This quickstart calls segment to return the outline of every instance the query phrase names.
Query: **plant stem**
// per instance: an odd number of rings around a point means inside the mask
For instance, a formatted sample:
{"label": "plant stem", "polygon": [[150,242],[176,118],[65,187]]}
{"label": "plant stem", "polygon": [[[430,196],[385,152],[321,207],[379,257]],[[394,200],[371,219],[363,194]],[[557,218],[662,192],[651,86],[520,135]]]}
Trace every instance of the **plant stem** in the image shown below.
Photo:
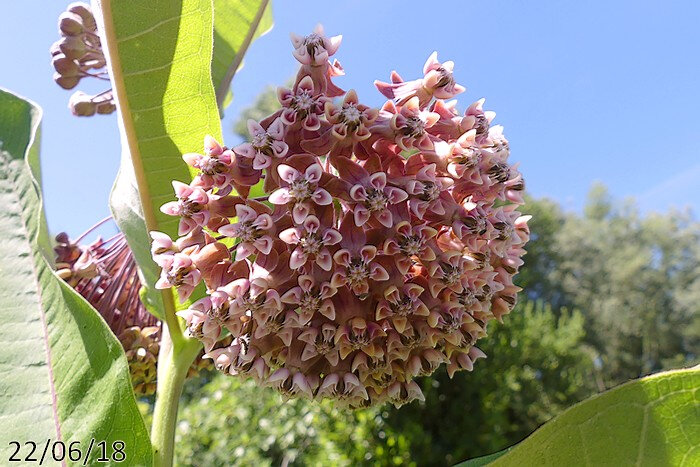
{"label": "plant stem", "polygon": [[[173,465],[174,453],[174,442],[178,411],[179,400],[188,370],[200,350],[199,342],[189,339],[173,342],[167,328],[164,322],[159,354],[156,397],[151,434],[151,439],[154,451],[154,467],[169,467]],[[177,328],[174,333],[180,333]]]}

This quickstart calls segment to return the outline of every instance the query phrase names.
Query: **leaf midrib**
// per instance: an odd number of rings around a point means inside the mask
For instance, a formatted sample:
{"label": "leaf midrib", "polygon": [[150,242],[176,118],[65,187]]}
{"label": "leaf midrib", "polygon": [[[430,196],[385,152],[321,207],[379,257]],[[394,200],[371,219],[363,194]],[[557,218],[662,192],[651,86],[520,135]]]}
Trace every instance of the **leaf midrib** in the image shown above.
{"label": "leaf midrib", "polygon": [[[139,147],[139,143],[130,108],[124,77],[121,73],[114,73],[114,70],[122,70],[121,59],[119,55],[119,48],[112,13],[111,0],[100,0],[100,6],[102,17],[102,25],[105,55],[112,66],[108,67],[114,90],[114,96],[119,114],[122,130],[129,149],[130,159],[133,166],[142,208],[143,217],[148,231],[157,230],[157,221],[153,209],[147,181]],[[161,293],[164,308],[163,313],[167,321],[174,317],[176,309],[171,289],[161,290]],[[171,326],[178,325],[177,320],[167,323]]]}

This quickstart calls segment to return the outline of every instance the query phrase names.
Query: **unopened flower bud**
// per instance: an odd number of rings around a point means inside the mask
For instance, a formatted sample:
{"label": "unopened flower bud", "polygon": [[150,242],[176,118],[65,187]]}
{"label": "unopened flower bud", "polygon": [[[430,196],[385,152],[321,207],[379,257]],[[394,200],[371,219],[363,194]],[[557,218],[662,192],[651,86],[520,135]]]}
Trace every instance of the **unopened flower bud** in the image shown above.
{"label": "unopened flower bud", "polygon": [[80,81],[80,77],[76,76],[63,76],[58,73],[54,73],[54,81],[62,88],[67,90],[75,88]]}
{"label": "unopened flower bud", "polygon": [[67,11],[75,14],[79,16],[82,20],[82,24],[85,29],[94,32],[97,30],[96,22],[91,9],[89,5],[85,3],[81,2],[75,2],[68,5]]}
{"label": "unopened flower bud", "polygon": [[62,42],[62,38],[52,44],[50,48],[50,52],[52,56],[53,57],[59,54],[63,53],[60,47]]}
{"label": "unopened flower bud", "polygon": [[74,116],[91,116],[95,114],[97,109],[97,105],[92,101],[90,96],[85,93],[81,91],[76,91],[71,97],[69,101],[69,107]]}
{"label": "unopened flower bud", "polygon": [[[106,62],[98,35],[96,22],[89,5],[81,2],[74,2],[69,5],[68,10],[62,13],[59,18],[59,32],[62,38],[51,46],[52,64],[55,68],[54,81],[64,89],[71,89],[77,86],[82,78],[107,79]],[[89,97],[84,93],[73,95],[69,102],[69,107],[72,113],[77,116],[90,116],[96,114],[109,114],[117,110],[109,90]]]}
{"label": "unopened flower bud", "polygon": [[59,27],[59,33],[65,36],[76,36],[83,33],[84,30],[82,18],[77,14],[70,12],[63,12],[59,17],[58,23]]}
{"label": "unopened flower bud", "polygon": [[96,109],[98,114],[110,114],[116,111],[116,104],[112,101],[104,101],[106,102],[102,102],[98,103]]}
{"label": "unopened flower bud", "polygon": [[87,52],[87,47],[85,43],[80,36],[68,36],[59,42],[59,47],[61,52],[68,58],[74,60],[78,60],[82,58]]}
{"label": "unopened flower bud", "polygon": [[65,54],[61,53],[54,56],[52,60],[52,64],[55,70],[63,76],[80,77],[80,67],[77,61],[67,57]]}

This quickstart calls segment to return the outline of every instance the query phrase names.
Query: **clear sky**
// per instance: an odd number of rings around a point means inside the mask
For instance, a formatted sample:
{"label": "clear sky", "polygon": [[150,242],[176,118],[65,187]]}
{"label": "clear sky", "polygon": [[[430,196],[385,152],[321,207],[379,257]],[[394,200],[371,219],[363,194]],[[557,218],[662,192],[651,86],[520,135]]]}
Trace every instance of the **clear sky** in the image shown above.
{"label": "clear sky", "polygon": [[[430,2],[408,1],[303,1],[273,0],[275,28],[251,47],[244,68],[234,80],[234,101],[223,124],[227,145],[238,143],[231,130],[235,116],[269,84],[282,84],[294,75],[297,65],[291,54],[289,31],[306,34],[320,21],[331,35],[343,33],[344,40],[337,56],[348,73],[335,81],[345,89],[355,88],[364,103],[381,106],[382,98],[372,85],[374,79],[386,80],[394,68],[405,78],[418,78],[427,55],[437,49],[440,59],[456,61],[455,78],[469,89],[459,99],[462,111],[477,98],[487,97],[486,107],[497,112],[496,122],[505,125],[514,161],[519,161],[531,194],[552,197],[571,210],[580,210],[591,183],[598,180],[606,184],[616,198],[634,197],[645,212],[690,206],[697,213],[699,209],[700,151],[700,26],[700,1],[658,0],[577,1],[465,0]],[[52,231],[66,230],[74,236],[108,214],[107,197],[118,166],[120,149],[115,117],[72,118],[66,106],[70,93],[53,84],[48,48],[57,37],[56,19],[69,1],[55,0],[23,0],[0,2],[0,85],[37,101],[45,110],[42,139],[45,201]]]}

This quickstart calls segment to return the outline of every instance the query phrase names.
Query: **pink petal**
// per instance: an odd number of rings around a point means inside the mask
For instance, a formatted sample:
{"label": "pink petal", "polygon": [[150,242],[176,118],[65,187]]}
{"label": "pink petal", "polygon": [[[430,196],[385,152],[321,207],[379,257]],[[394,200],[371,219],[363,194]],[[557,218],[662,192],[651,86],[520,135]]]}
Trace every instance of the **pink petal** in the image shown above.
{"label": "pink petal", "polygon": [[333,256],[334,261],[338,264],[346,267],[350,265],[351,255],[348,249],[339,249]]}
{"label": "pink petal", "polygon": [[255,120],[251,119],[250,118],[247,122],[247,128],[250,135],[251,136],[255,136],[260,134],[265,133],[265,131],[261,125]]}
{"label": "pink petal", "polygon": [[329,55],[334,55],[338,49],[341,43],[342,39],[342,35],[338,35],[329,38],[324,41],[324,45]]}
{"label": "pink petal", "polygon": [[333,199],[329,192],[321,188],[319,188],[314,191],[311,198],[316,204],[321,205],[329,205],[332,203]]}
{"label": "pink petal", "polygon": [[239,222],[245,222],[252,221],[256,219],[258,215],[256,211],[251,207],[244,204],[239,204],[235,206],[236,214],[238,218]]}
{"label": "pink petal", "polygon": [[393,204],[397,204],[407,199],[409,195],[404,191],[398,188],[392,187],[385,187],[384,192],[387,196],[390,203]]}
{"label": "pink petal", "polygon": [[284,187],[273,192],[269,197],[269,202],[276,205],[284,205],[290,202],[291,198],[289,194],[289,189]]}
{"label": "pink petal", "polygon": [[310,210],[309,206],[305,203],[296,203],[293,208],[292,213],[293,218],[295,223],[299,224],[303,223],[309,214]]}
{"label": "pink petal", "polygon": [[379,264],[373,263],[370,267],[370,272],[371,270],[370,276],[372,280],[379,281],[385,281],[389,279],[389,275],[387,271]]}
{"label": "pink petal", "polygon": [[316,232],[319,228],[320,227],[320,223],[319,219],[315,216],[314,215],[310,215],[305,219],[303,223],[304,227],[308,232],[312,233]]}
{"label": "pink petal", "polygon": [[258,152],[254,148],[251,143],[244,143],[232,148],[235,153],[247,158],[254,158]]}
{"label": "pink petal", "polygon": [[271,165],[271,158],[263,153],[256,152],[253,163],[253,168],[256,170],[261,170],[266,168]]}
{"label": "pink petal", "polygon": [[272,238],[269,236],[264,236],[257,239],[253,242],[254,246],[263,254],[269,254],[272,248],[273,244]]}
{"label": "pink petal", "polygon": [[356,226],[360,227],[364,225],[369,219],[371,214],[367,209],[362,206],[357,205],[353,213],[354,219]]}
{"label": "pink petal", "polygon": [[173,216],[179,216],[181,211],[180,204],[178,201],[174,201],[166,203],[160,207],[161,212]]}
{"label": "pink petal", "polygon": [[283,241],[288,244],[298,244],[300,239],[297,228],[293,227],[285,230],[279,233],[279,238]]}
{"label": "pink petal", "polygon": [[343,100],[343,105],[349,104],[353,104],[358,105],[359,101],[357,94],[355,90],[351,89],[346,94]]}
{"label": "pink petal", "polygon": [[331,281],[331,285],[336,288],[340,288],[346,284],[346,277],[344,273],[340,272],[337,272],[332,276]]}
{"label": "pink petal", "polygon": [[330,271],[332,267],[332,259],[330,254],[328,250],[324,249],[316,255],[315,260],[319,267],[326,271]]}
{"label": "pink petal", "polygon": [[365,188],[361,185],[357,184],[353,186],[352,186],[349,193],[351,198],[355,201],[362,202],[360,201],[365,201],[367,198],[367,194]]}
{"label": "pink petal", "polygon": [[294,95],[291,90],[283,87],[278,87],[276,92],[279,101],[281,105],[285,106],[291,104]]}
{"label": "pink petal", "polygon": [[303,291],[302,291],[301,287],[294,287],[281,296],[281,300],[283,303],[292,304],[299,304],[303,295]]}
{"label": "pink petal", "polygon": [[260,214],[257,218],[253,223],[253,227],[254,226],[262,230],[270,230],[274,226],[274,222],[272,218],[269,214]]}
{"label": "pink petal", "polygon": [[270,125],[267,130],[268,135],[269,135],[276,140],[281,140],[284,135],[284,126],[281,120],[279,118],[274,120]]}
{"label": "pink petal", "polygon": [[338,243],[342,240],[342,235],[337,230],[333,229],[327,229],[324,233],[322,238],[324,245],[334,245]]}
{"label": "pink petal", "polygon": [[388,228],[391,228],[393,224],[393,218],[392,213],[387,209],[383,210],[377,214],[375,214],[376,219],[383,225]]}
{"label": "pink petal", "polygon": [[375,247],[371,245],[367,245],[367,246],[362,247],[360,251],[360,254],[363,259],[365,263],[369,263],[376,257],[377,251],[376,247]]}
{"label": "pink petal", "polygon": [[306,91],[312,94],[314,90],[314,86],[312,78],[310,76],[306,76],[300,80],[297,86],[297,89],[302,91]]}
{"label": "pink petal", "polygon": [[236,259],[238,260],[246,258],[255,252],[255,248],[252,243],[248,242],[241,242],[236,249]]}
{"label": "pink petal", "polygon": [[[285,142],[281,141],[272,141],[271,146],[273,153],[276,158],[280,158],[284,157],[287,153],[289,148]],[[282,121],[278,119],[278,121]]]}
{"label": "pink petal", "polygon": [[385,188],[386,184],[386,174],[383,172],[378,172],[371,175],[370,176],[370,182],[372,186],[378,190],[382,190]]}
{"label": "pink petal", "polygon": [[281,164],[277,166],[277,171],[281,179],[290,184],[302,176],[297,169],[286,164]]}
{"label": "pink petal", "polygon": [[322,167],[318,163],[314,163],[307,168],[305,172],[305,179],[310,183],[314,184],[319,182],[321,178],[323,171]]}
{"label": "pink petal", "polygon": [[306,254],[299,248],[297,248],[291,253],[290,258],[289,267],[294,270],[299,268],[305,264],[308,258]]}
{"label": "pink petal", "polygon": [[423,72],[424,75],[428,73],[430,70],[438,68],[440,64],[437,58],[437,51],[434,51],[428,58],[425,63],[424,65]]}
{"label": "pink petal", "polygon": [[321,125],[321,122],[317,114],[309,113],[305,118],[303,122],[303,128],[310,131],[315,131],[319,129]]}

